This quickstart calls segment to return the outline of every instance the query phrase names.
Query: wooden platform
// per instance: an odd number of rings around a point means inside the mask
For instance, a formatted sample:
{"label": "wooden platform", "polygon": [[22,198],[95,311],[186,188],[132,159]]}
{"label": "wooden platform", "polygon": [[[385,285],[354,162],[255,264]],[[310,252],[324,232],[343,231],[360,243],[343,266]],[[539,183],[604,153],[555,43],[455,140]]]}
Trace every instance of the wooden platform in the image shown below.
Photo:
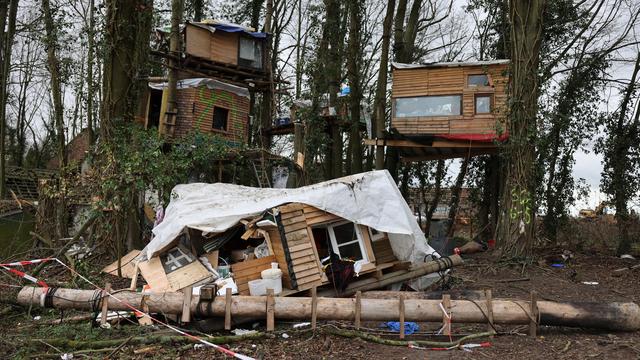
{"label": "wooden platform", "polygon": [[408,162],[458,158],[470,157],[474,156],[497,153],[498,149],[498,145],[494,143],[483,142],[443,140],[435,139],[423,142],[401,139],[365,139],[364,143],[368,146],[384,146],[397,148],[399,152],[401,161]]}

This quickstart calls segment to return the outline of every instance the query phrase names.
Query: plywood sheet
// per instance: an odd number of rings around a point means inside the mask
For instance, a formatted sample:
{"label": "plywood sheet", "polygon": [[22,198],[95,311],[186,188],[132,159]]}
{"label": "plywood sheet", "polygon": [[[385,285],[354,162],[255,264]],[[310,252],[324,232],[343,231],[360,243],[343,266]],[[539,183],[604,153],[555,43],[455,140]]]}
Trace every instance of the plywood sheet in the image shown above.
{"label": "plywood sheet", "polygon": [[[123,277],[131,279],[135,272],[135,260],[140,253],[140,250],[134,250],[122,257],[120,261],[121,263],[121,273]],[[118,270],[118,261],[115,262],[106,266],[102,271],[103,272],[116,276],[118,275],[117,268]]]}
{"label": "plywood sheet", "polygon": [[198,261],[195,261],[174,271],[166,275],[169,285],[173,291],[177,291],[208,279],[212,279],[213,275]]}
{"label": "plywood sheet", "polygon": [[139,269],[142,276],[150,287],[149,291],[154,292],[164,292],[172,290],[170,284],[164,271],[163,266],[161,262],[159,257],[155,257],[148,260],[139,263]]}

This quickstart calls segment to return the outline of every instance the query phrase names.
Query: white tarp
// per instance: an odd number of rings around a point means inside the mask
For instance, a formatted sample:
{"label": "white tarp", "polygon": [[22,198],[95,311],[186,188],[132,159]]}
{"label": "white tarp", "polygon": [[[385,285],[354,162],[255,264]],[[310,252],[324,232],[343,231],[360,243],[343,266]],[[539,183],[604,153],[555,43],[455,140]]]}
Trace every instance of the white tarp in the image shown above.
{"label": "white tarp", "polygon": [[390,174],[385,170],[358,174],[300,188],[287,189],[256,188],[220,183],[211,184],[197,183],[178,185],[173,189],[171,201],[166,210],[163,222],[153,229],[154,237],[143,252],[149,258],[154,256],[169,248],[177,237],[187,228],[191,228],[210,233],[223,232],[237,224],[243,219],[254,217],[269,209],[287,203],[297,202],[307,204],[339,216],[355,223],[360,224],[388,233],[393,251],[398,259],[418,263],[423,262],[426,255],[440,256],[429,246],[412,212],[402,196]]}
{"label": "white tarp", "polygon": [[[207,78],[191,78],[177,81],[177,89],[197,88],[198,87],[205,86],[210,89],[215,90],[215,89],[230,92],[239,96],[249,98],[250,96],[248,89],[216,80]],[[148,86],[153,89],[158,90],[166,89],[169,85],[166,81],[161,83],[149,83]]]}
{"label": "white tarp", "polygon": [[394,62],[392,64],[392,68],[399,69],[415,69],[424,68],[447,67],[476,66],[486,66],[500,64],[507,64],[511,61],[507,59],[499,59],[501,60],[478,61],[456,62],[439,62],[419,64],[413,64]]}

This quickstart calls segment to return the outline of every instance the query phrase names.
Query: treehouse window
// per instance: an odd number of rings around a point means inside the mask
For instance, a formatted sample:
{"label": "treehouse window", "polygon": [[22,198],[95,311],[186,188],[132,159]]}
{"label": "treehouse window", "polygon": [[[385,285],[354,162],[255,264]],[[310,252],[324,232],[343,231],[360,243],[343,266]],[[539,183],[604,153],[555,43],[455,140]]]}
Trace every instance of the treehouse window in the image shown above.
{"label": "treehouse window", "polygon": [[468,78],[468,86],[488,86],[490,85],[488,75],[484,74],[480,74],[476,75],[469,75]]}
{"label": "treehouse window", "polygon": [[369,234],[372,241],[376,241],[384,238],[385,237],[385,233],[372,228],[368,228],[369,230]]}
{"label": "treehouse window", "polygon": [[327,228],[333,251],[342,258],[348,258],[355,261],[360,260],[368,260],[364,247],[363,241],[363,237],[359,229],[355,224],[349,222],[329,225]]}
{"label": "treehouse window", "polygon": [[476,95],[475,98],[475,113],[478,114],[489,114],[491,113],[491,109],[492,97],[491,95]]}
{"label": "treehouse window", "polygon": [[457,116],[462,114],[462,95],[448,95],[446,96],[431,96],[404,98],[397,98],[395,101],[395,117],[401,118],[404,117],[418,117],[441,116]]}
{"label": "treehouse window", "polygon": [[212,127],[214,130],[227,131],[228,120],[229,114],[229,109],[224,108],[215,106],[213,112],[213,123]]}
{"label": "treehouse window", "polygon": [[239,48],[239,65],[256,69],[262,69],[262,44],[254,38],[240,37]]}

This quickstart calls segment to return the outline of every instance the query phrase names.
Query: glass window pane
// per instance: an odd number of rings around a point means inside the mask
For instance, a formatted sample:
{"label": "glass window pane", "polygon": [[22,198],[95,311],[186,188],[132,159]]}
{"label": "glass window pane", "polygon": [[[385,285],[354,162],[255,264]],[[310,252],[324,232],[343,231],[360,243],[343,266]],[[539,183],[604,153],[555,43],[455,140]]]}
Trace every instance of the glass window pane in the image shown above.
{"label": "glass window pane", "polygon": [[348,223],[340,225],[332,227],[336,238],[336,242],[338,245],[346,243],[351,242],[358,239],[355,228],[353,223]]}
{"label": "glass window pane", "polygon": [[359,260],[363,259],[363,257],[361,251],[360,244],[357,242],[351,244],[339,246],[340,257],[343,258],[348,258],[356,261]]}
{"label": "glass window pane", "polygon": [[396,99],[395,114],[396,117],[409,117],[432,116],[450,116],[461,115],[461,95],[450,95],[446,96],[432,96],[408,98],[400,98]]}
{"label": "glass window pane", "polygon": [[487,75],[483,74],[479,75],[469,75],[468,78],[468,86],[489,86],[489,80]]}
{"label": "glass window pane", "polygon": [[491,96],[485,95],[487,96],[476,96],[475,101],[475,110],[477,114],[486,114],[491,112]]}
{"label": "glass window pane", "polygon": [[255,52],[254,48],[256,47],[255,42],[254,40],[240,37],[240,50],[239,54],[240,58],[250,60],[255,60]]}

